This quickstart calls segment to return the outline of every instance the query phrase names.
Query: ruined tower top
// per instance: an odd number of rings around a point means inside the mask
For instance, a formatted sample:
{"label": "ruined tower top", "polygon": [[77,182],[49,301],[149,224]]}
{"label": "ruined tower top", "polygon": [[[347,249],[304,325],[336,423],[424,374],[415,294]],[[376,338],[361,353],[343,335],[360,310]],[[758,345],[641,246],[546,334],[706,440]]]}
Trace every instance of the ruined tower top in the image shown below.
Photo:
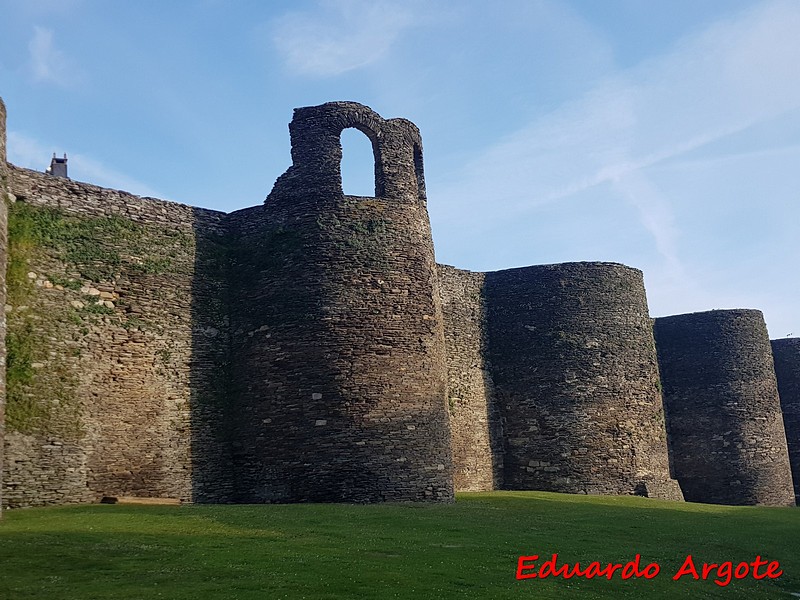
{"label": "ruined tower top", "polygon": [[355,102],[342,101],[295,109],[290,126],[292,165],[278,181],[273,192],[285,193],[287,189],[301,190],[304,196],[313,195],[327,197],[342,196],[341,169],[342,149],[340,140],[342,131],[347,128],[355,128],[364,133],[371,142],[375,159],[375,197],[401,199],[407,201],[426,200],[420,131],[411,121],[401,118],[385,119],[367,106]]}

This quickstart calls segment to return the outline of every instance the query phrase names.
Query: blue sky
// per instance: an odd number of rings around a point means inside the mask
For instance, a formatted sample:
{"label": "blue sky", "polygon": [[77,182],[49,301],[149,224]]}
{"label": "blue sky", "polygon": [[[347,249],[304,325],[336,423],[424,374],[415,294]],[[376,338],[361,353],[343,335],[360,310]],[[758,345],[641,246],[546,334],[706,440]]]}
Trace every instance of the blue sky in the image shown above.
{"label": "blue sky", "polygon": [[[461,268],[487,270],[566,261],[599,260],[619,262],[644,270],[652,316],[735,307],[763,309],[772,337],[799,336],[800,256],[800,3],[795,0],[504,0],[331,0],[280,2],[240,1],[0,0],[0,93],[8,107],[8,159],[17,165],[44,170],[53,152],[67,153],[73,179],[224,211],[260,204],[290,162],[287,124],[294,108],[335,100],[356,100],[387,117],[403,116],[417,123],[423,135],[429,206],[438,260]],[[345,192],[370,194],[372,171],[369,144],[359,132],[345,132]]]}

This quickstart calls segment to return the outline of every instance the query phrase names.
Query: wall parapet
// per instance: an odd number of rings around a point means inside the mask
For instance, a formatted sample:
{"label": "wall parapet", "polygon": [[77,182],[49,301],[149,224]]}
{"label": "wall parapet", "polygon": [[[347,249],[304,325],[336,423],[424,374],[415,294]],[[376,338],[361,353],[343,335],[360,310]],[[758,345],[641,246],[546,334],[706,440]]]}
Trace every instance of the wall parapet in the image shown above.
{"label": "wall parapet", "polygon": [[19,167],[9,164],[9,191],[15,198],[30,205],[58,209],[72,214],[89,217],[122,217],[141,224],[161,226],[191,231],[199,217],[203,220],[203,225],[216,233],[224,233],[223,220],[227,214],[221,211],[198,208],[188,205],[170,201],[138,196],[127,192],[105,188],[69,179],[52,177],[40,172]]}

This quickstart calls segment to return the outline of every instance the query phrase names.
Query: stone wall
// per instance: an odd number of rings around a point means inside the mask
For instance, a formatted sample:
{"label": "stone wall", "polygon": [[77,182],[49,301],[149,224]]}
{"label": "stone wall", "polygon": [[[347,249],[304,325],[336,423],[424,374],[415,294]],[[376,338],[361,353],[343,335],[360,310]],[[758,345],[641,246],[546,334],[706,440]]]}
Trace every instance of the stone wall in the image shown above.
{"label": "stone wall", "polygon": [[688,501],[724,504],[741,504],[788,505],[795,502],[784,430],[770,345],[762,314],[754,310],[717,310],[655,319],[654,327],[664,391],[664,399],[675,474]]}
{"label": "stone wall", "polygon": [[[12,212],[13,293],[9,337],[13,346],[5,502],[8,506],[93,501],[104,495],[167,496],[196,501],[397,500],[451,501],[453,495],[442,316],[424,190],[421,141],[416,126],[402,119],[384,120],[367,108],[348,102],[298,110],[291,125],[294,165],[277,183],[267,205],[228,215],[126,194],[13,167],[10,187],[16,200]],[[339,170],[341,129],[352,126],[364,131],[376,146],[376,198],[342,196]]]}
{"label": "stone wall", "polygon": [[6,146],[6,109],[2,98],[0,98],[0,518],[2,518],[3,497],[4,441],[5,421],[4,417],[6,382],[5,364],[6,360],[6,349],[5,345],[6,333],[6,319],[5,315],[6,293],[6,280],[5,276],[7,260],[7,200],[6,181],[7,177]]}
{"label": "stone wall", "polygon": [[796,502],[800,506],[800,338],[786,338],[771,341],[778,388],[793,479]]}
{"label": "stone wall", "polygon": [[[417,127],[403,119],[385,120],[366,107],[353,103],[334,103],[296,110],[290,127],[293,165],[278,179],[263,208],[232,214],[236,303],[232,305],[233,348],[232,357],[236,429],[245,441],[235,449],[237,499],[245,502],[427,500],[452,501],[453,493],[442,316],[422,176],[422,148]],[[341,131],[348,127],[358,128],[371,139],[376,156],[376,197],[343,196],[341,185]]]}
{"label": "stone wall", "polygon": [[485,293],[488,314],[489,352],[496,395],[503,419],[505,446],[505,489],[527,489],[589,494],[634,494],[673,499],[682,498],[676,482],[670,478],[666,440],[656,357],[641,272],[613,263],[570,263],[505,270],[486,274]]}
{"label": "stone wall", "polygon": [[8,506],[94,501],[105,495],[162,496],[201,501],[225,500],[231,493],[224,424],[226,377],[228,354],[227,291],[227,256],[222,213],[144,198],[12,167],[9,188],[15,199],[9,213],[9,343],[5,497]]}
{"label": "stone wall", "polygon": [[[452,501],[454,490],[531,489],[578,493],[635,494],[680,500],[683,496],[670,472],[656,350],[640,271],[612,263],[568,263],[477,274],[435,264],[426,202],[421,138],[415,125],[403,119],[385,120],[365,106],[344,101],[296,110],[290,128],[293,164],[277,181],[264,205],[225,214],[101,188],[5,165],[5,111],[0,101],[0,196],[8,184],[9,204],[0,201],[0,248],[9,250],[0,253],[0,360],[8,346],[7,380],[0,379],[0,494],[4,507],[94,501],[105,495],[164,496],[199,502],[390,501]],[[675,466],[687,499],[726,503],[788,504],[792,495],[788,457],[764,322],[756,311],[719,311],[656,320]],[[341,187],[341,131],[352,126],[370,138],[375,156],[375,197],[344,196]],[[775,346],[789,440],[798,440],[795,343]]]}
{"label": "stone wall", "polygon": [[448,373],[448,407],[450,414],[454,470],[454,483],[456,491],[476,491],[498,489],[502,486],[503,472],[503,448],[500,418],[495,400],[490,366],[487,359],[486,308],[483,293],[485,274],[461,270],[449,266],[437,265],[444,317]]}

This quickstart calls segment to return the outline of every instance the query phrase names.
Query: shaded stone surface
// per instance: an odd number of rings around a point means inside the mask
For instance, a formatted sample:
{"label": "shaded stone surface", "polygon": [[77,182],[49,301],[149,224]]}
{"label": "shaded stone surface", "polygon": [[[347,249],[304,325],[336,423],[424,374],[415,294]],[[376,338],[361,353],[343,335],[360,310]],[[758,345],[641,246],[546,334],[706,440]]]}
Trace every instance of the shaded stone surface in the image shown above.
{"label": "shaded stone surface", "polygon": [[506,488],[594,494],[637,494],[670,499],[681,499],[680,489],[670,475],[656,357],[641,271],[611,263],[568,263],[506,270],[486,274],[485,295],[488,314],[489,353],[496,396],[503,419]]}
{"label": "shaded stone surface", "polygon": [[[0,365],[5,365],[6,361],[6,320],[5,316],[6,294],[6,289],[7,237],[7,174],[6,149],[6,106],[0,97]],[[3,497],[4,445],[5,419],[4,419],[6,380],[5,368],[0,368],[0,518],[2,518]]]}
{"label": "shaded stone surface", "polygon": [[796,503],[800,506],[800,338],[785,338],[771,341],[775,369],[782,413],[795,492]]}
{"label": "shaded stone surface", "polygon": [[716,310],[655,319],[654,329],[664,391],[664,402],[675,474],[688,501],[741,505],[784,505],[795,504],[786,442],[769,339],[761,312],[754,310]]}
{"label": "shaded stone surface", "polygon": [[[340,102],[296,110],[290,126],[293,164],[277,181],[263,208],[250,209],[231,215],[237,281],[232,290],[232,358],[236,429],[240,438],[235,450],[237,499],[244,502],[453,500],[449,421],[446,406],[446,373],[442,317],[422,174],[422,146],[416,126],[403,119],[385,120],[362,104]],[[344,196],[340,185],[341,131],[348,127],[358,128],[372,141],[376,162],[376,197]]]}

